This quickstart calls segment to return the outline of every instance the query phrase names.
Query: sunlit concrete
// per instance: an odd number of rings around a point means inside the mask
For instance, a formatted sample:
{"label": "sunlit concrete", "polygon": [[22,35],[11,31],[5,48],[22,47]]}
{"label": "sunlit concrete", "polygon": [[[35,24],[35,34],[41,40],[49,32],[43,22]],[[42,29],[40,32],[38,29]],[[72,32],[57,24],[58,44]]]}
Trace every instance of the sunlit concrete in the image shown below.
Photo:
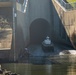
{"label": "sunlit concrete", "polygon": [[59,55],[64,55],[68,54],[72,55],[76,55],[76,50],[64,50],[60,52]]}

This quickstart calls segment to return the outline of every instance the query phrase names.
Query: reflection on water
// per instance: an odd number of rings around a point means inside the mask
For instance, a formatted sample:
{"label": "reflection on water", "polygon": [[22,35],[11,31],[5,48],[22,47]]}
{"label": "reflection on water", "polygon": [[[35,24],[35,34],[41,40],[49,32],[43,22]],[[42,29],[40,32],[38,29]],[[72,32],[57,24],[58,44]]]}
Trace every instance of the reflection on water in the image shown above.
{"label": "reflection on water", "polygon": [[69,64],[71,65],[61,64],[62,65],[57,64],[43,65],[37,65],[22,63],[9,63],[7,64],[2,64],[2,68],[6,69],[19,74],[22,75],[75,75],[76,73],[76,64]]}

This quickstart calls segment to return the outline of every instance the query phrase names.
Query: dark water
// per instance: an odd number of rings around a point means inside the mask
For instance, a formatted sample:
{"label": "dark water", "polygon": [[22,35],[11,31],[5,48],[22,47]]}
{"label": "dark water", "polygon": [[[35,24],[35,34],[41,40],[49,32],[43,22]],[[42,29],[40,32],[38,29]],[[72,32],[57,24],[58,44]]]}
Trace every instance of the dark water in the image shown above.
{"label": "dark water", "polygon": [[2,66],[2,68],[9,70],[15,73],[17,73],[21,75],[76,75],[76,64],[73,63],[69,64],[54,64],[40,65],[29,64],[23,63],[9,63],[5,64],[1,64]]}

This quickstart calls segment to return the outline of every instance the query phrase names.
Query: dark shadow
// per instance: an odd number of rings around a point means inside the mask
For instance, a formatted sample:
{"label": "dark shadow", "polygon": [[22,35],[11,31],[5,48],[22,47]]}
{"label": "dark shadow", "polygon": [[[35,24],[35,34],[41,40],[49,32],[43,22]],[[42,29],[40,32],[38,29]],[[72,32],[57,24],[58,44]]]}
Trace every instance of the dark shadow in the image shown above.
{"label": "dark shadow", "polygon": [[30,28],[30,43],[33,44],[39,44],[45,39],[48,34],[49,30],[49,25],[48,21],[47,21],[44,19],[39,18],[35,20],[31,23]]}
{"label": "dark shadow", "polygon": [[72,40],[71,39],[72,42],[75,49],[76,47],[76,35],[74,31],[71,38]]}
{"label": "dark shadow", "polygon": [[[18,25],[16,26],[15,35],[13,33],[12,46],[11,54],[14,54],[13,51],[14,53],[14,49],[15,51],[16,56],[17,54],[19,58],[21,54],[22,56],[22,53],[25,47],[24,38],[23,31],[21,25]],[[13,56],[15,55],[11,55]]]}

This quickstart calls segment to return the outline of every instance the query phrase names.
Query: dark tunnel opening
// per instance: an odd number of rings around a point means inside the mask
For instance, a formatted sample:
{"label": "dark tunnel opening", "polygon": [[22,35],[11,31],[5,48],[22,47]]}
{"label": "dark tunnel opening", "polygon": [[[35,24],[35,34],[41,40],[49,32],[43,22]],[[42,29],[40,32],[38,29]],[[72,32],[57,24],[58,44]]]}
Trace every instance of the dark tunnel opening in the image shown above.
{"label": "dark tunnel opening", "polygon": [[33,44],[39,44],[45,39],[48,34],[49,30],[49,24],[46,20],[42,19],[38,19],[34,20],[31,24],[30,29],[30,43]]}

